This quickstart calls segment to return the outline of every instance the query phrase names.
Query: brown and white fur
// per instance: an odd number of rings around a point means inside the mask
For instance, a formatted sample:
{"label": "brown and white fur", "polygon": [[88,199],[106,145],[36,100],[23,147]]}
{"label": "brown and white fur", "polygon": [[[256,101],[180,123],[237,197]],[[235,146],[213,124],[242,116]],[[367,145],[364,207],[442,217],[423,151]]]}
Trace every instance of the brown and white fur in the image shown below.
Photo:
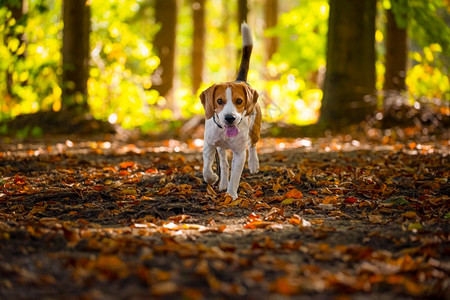
{"label": "brown and white fur", "polygon": [[[257,91],[250,87],[246,82],[251,52],[253,46],[252,35],[248,25],[244,22],[241,27],[243,42],[243,49],[240,67],[236,81],[215,84],[203,91],[200,96],[201,101],[205,110],[205,125],[203,159],[203,174],[205,181],[209,184],[215,183],[219,177],[212,169],[216,151],[219,155],[220,167],[220,175],[219,190],[225,190],[235,200],[238,196],[237,191],[239,186],[240,178],[245,164],[247,147],[249,143],[249,151],[248,166],[251,173],[257,173],[259,169],[259,163],[256,146],[260,136],[261,119],[261,109],[257,103],[258,97]],[[231,166],[231,177],[230,175],[226,149],[231,149],[233,156]]]}

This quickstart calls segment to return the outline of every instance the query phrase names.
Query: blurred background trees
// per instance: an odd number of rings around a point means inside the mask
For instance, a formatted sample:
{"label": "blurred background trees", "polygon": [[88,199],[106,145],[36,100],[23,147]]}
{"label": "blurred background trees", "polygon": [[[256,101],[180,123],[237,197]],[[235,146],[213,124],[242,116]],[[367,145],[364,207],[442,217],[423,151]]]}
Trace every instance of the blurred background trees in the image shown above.
{"label": "blurred background trees", "polygon": [[[305,125],[317,122],[321,113],[324,126],[358,123],[369,113],[390,109],[393,103],[418,107],[422,104],[432,104],[442,113],[449,114],[450,86],[449,82],[450,22],[448,0],[329,0],[238,0],[232,1],[210,0],[106,0],[102,1],[68,0],[0,0],[0,100],[0,122],[20,115],[45,111],[77,110],[89,113],[97,119],[119,124],[126,128],[138,127],[145,132],[162,130],[181,125],[182,121],[203,112],[197,95],[211,83],[233,80],[237,70],[241,45],[239,29],[242,21],[247,20],[253,30],[255,44],[248,81],[260,91],[265,121]],[[0,125],[0,133],[8,133],[8,126]]]}
{"label": "blurred background trees", "polygon": [[89,76],[89,53],[90,49],[89,42],[90,20],[90,6],[86,4],[86,0],[75,0],[71,1],[64,1],[63,6],[63,15],[62,52],[62,84],[61,82],[62,91],[61,108],[65,110],[74,110],[80,113],[87,112],[89,108],[87,102],[88,93],[87,88],[87,83]]}
{"label": "blurred background trees", "polygon": [[322,107],[321,121],[326,124],[336,125],[340,124],[357,123],[365,119],[365,116],[373,112],[377,102],[372,100],[375,90],[375,38],[376,0],[331,0],[327,41],[327,48],[326,77],[324,87],[324,96]]}

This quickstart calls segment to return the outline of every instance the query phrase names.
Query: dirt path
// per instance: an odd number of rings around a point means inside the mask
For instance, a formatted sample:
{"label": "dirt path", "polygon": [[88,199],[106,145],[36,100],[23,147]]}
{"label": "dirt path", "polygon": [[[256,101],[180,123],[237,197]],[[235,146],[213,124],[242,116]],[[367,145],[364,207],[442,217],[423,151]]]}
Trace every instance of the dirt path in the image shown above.
{"label": "dirt path", "polygon": [[201,140],[182,142],[175,141],[122,143],[104,141],[53,141],[19,144],[3,144],[0,149],[0,299],[146,299],[155,297],[169,299],[287,299],[327,299],[331,298],[380,299],[450,298],[450,272],[449,221],[450,217],[448,141],[435,141],[427,143],[370,143],[345,137],[338,138],[310,139],[263,139],[260,150],[261,172],[254,176],[244,169],[239,199],[234,201],[204,183],[201,174]]}

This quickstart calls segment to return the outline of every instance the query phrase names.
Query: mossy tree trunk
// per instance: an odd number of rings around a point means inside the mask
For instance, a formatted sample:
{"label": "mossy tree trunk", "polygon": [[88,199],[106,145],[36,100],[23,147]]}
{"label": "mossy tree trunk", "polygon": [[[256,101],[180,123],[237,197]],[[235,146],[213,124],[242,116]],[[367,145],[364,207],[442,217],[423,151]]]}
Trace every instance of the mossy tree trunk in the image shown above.
{"label": "mossy tree trunk", "polygon": [[343,126],[354,123],[358,123],[365,118],[367,114],[373,112],[376,104],[370,96],[375,92],[375,51],[374,42],[375,30],[376,0],[330,0],[330,9],[327,52],[327,66],[320,122],[327,127]]}
{"label": "mossy tree trunk", "polygon": [[154,40],[154,46],[160,61],[160,65],[155,71],[152,76],[152,88],[158,91],[161,96],[165,97],[168,101],[167,106],[172,109],[174,109],[174,104],[172,100],[172,94],[174,78],[175,58],[176,29],[177,23],[177,0],[155,0],[154,4],[155,18],[155,22],[160,25],[160,29],[156,34]]}
{"label": "mossy tree trunk", "polygon": [[192,6],[193,12],[193,37],[192,60],[192,82],[193,92],[196,93],[199,88],[203,80],[204,55],[205,41],[205,0],[193,0]]}
{"label": "mossy tree trunk", "polygon": [[65,0],[63,3],[63,20],[64,24],[63,35],[62,55],[63,59],[62,90],[62,109],[77,114],[88,112],[87,93],[87,84],[89,73],[89,44],[90,22],[90,9],[85,0]]}
{"label": "mossy tree trunk", "polygon": [[[265,29],[269,29],[276,26],[278,21],[278,0],[266,0],[265,2],[264,11]],[[277,52],[278,46],[278,37],[266,37],[265,40],[266,55],[265,60],[267,62],[272,58],[273,54]]]}
{"label": "mossy tree trunk", "polygon": [[405,83],[407,67],[407,53],[408,49],[407,44],[407,39],[406,20],[405,16],[400,16],[406,22],[400,26],[397,21],[392,9],[386,11],[387,22],[386,27],[386,41],[385,39],[386,46],[385,65],[386,69],[384,79],[384,84],[383,88],[385,95],[385,104],[390,105],[389,100],[391,96],[396,97],[401,93],[406,90],[406,83]]}

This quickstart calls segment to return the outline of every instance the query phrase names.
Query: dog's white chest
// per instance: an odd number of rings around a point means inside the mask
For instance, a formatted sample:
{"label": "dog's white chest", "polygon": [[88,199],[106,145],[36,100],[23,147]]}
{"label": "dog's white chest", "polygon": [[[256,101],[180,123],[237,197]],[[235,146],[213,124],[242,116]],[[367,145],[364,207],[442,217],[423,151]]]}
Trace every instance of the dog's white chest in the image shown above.
{"label": "dog's white chest", "polygon": [[205,124],[205,133],[204,138],[205,142],[215,147],[220,147],[226,149],[230,149],[233,151],[245,151],[248,143],[249,138],[249,134],[248,117],[245,117],[242,121],[238,126],[239,133],[234,137],[227,137],[223,128],[219,128],[214,122],[212,118],[207,120]]}

